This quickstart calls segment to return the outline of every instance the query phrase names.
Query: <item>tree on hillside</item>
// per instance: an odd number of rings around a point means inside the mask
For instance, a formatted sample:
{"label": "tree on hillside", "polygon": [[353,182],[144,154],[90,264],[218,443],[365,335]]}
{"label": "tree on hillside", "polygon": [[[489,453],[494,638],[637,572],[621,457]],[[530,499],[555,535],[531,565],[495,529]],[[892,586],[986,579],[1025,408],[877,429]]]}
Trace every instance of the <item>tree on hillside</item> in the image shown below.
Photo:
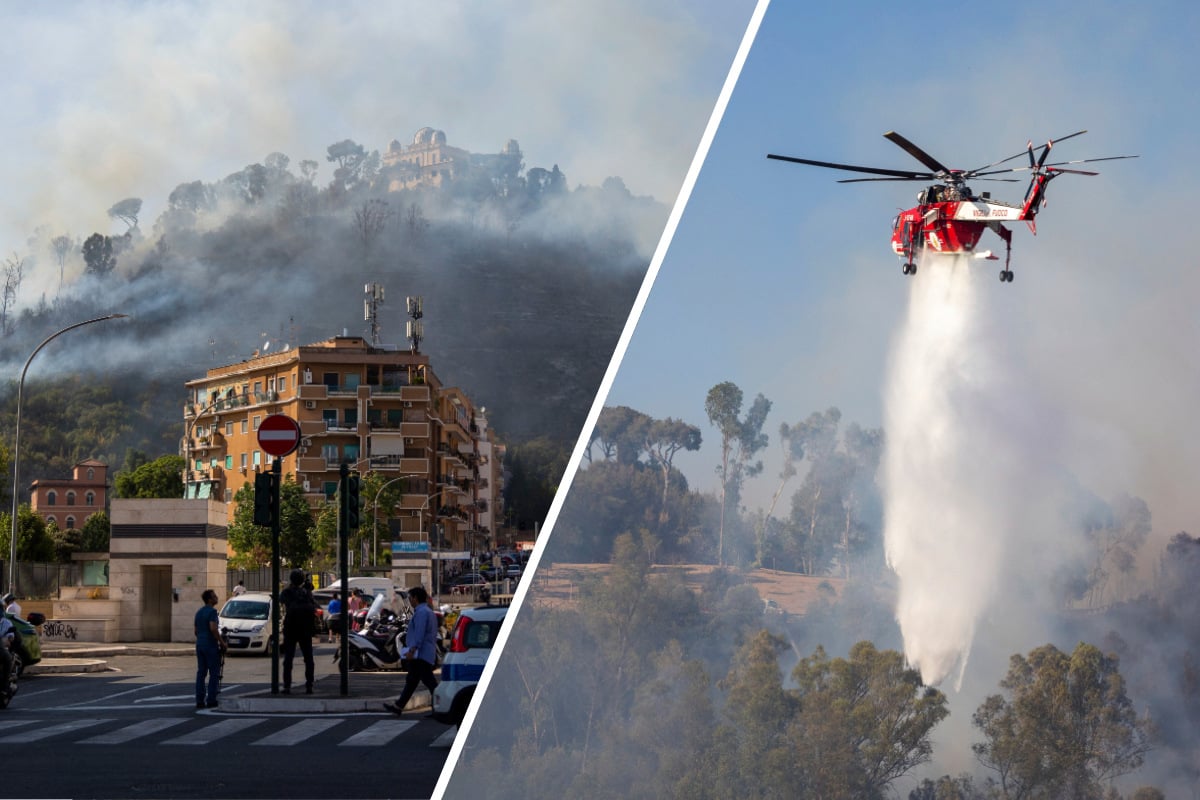
{"label": "tree on hillside", "polygon": [[186,465],[184,457],[176,455],[164,455],[152,462],[142,464],[131,471],[127,470],[117,473],[114,477],[114,488],[118,498],[181,498],[184,490],[182,474]]}
{"label": "tree on hillside", "polygon": [[786,649],[786,641],[761,629],[741,647],[733,661],[728,674],[719,684],[726,694],[723,710],[724,721],[714,739],[720,744],[716,774],[717,796],[740,796],[778,798],[803,796],[797,791],[795,763],[784,738],[784,733],[798,706],[795,696],[784,689],[778,658]]}
{"label": "tree on hillside", "polygon": [[59,277],[58,290],[61,291],[64,279],[65,267],[65,262],[70,252],[76,246],[74,240],[68,235],[64,234],[55,237],[51,240],[51,244],[59,270]]}
{"label": "tree on hillside", "polygon": [[527,531],[544,521],[566,468],[570,453],[567,444],[547,437],[539,437],[508,448],[505,460],[510,469],[510,477],[505,486],[506,506],[517,528]]}
{"label": "tree on hillside", "polygon": [[[605,460],[614,459],[620,463],[631,464],[637,461],[646,444],[648,429],[653,421],[648,415],[626,406],[603,407],[592,432],[590,444],[597,445]],[[587,453],[589,462],[592,458],[590,446]]]}
{"label": "tree on hillside", "polygon": [[130,197],[117,202],[106,211],[110,218],[119,219],[127,224],[127,232],[130,232],[138,227],[138,216],[142,207],[143,202],[140,198]]}
{"label": "tree on hillside", "polygon": [[650,423],[645,433],[645,448],[649,454],[651,465],[658,469],[662,479],[662,490],[658,521],[660,529],[666,526],[669,520],[668,500],[674,457],[680,450],[697,451],[701,444],[701,433],[698,427],[674,418],[668,418],[663,420],[655,420]]}
{"label": "tree on hillside", "polygon": [[771,402],[759,393],[744,417],[740,418],[743,399],[743,391],[730,381],[713,386],[707,394],[705,407],[708,419],[721,434],[721,462],[716,471],[721,480],[720,501],[720,513],[717,554],[718,565],[724,566],[724,539],[728,500],[732,499],[734,508],[738,508],[743,478],[755,475],[762,470],[762,462],[750,462],[755,454],[766,446],[768,437],[760,432],[771,407]]}
{"label": "tree on hillside", "polygon": [[891,650],[878,651],[871,642],[861,641],[852,647],[847,658],[829,659],[819,646],[813,655],[800,661],[793,673],[800,709],[787,729],[787,739],[800,772],[814,797],[882,798],[893,781],[931,759],[930,731],[949,714],[945,695],[937,689],[923,686],[919,672],[905,665],[902,653]]}
{"label": "tree on hillside", "polygon": [[113,238],[94,232],[82,245],[82,253],[86,266],[85,271],[90,274],[102,277],[112,272],[116,265]]}
{"label": "tree on hillside", "polygon": [[1089,578],[1088,604],[1092,607],[1098,607],[1110,599],[1106,593],[1110,578],[1114,575],[1127,577],[1133,573],[1136,567],[1136,553],[1151,532],[1151,514],[1147,504],[1141,498],[1120,494],[1109,504],[1109,514],[1097,524],[1089,527],[1086,532],[1093,547],[1093,561]]}
{"label": "tree on hillside", "polygon": [[1100,798],[1107,783],[1140,767],[1151,742],[1150,720],[1138,717],[1127,694],[1116,656],[1106,656],[1095,646],[1081,642],[1069,656],[1050,644],[1037,648],[1026,657],[1019,654],[1012,656],[1008,673],[1000,684],[1005,693],[989,696],[973,715],[973,725],[983,733],[985,740],[972,746],[981,764],[996,772],[1004,798]]}
{"label": "tree on hillside", "polygon": [[13,315],[19,289],[24,276],[25,260],[21,258],[15,252],[3,263],[3,284],[0,288],[0,332],[7,336],[12,333],[14,320]]}

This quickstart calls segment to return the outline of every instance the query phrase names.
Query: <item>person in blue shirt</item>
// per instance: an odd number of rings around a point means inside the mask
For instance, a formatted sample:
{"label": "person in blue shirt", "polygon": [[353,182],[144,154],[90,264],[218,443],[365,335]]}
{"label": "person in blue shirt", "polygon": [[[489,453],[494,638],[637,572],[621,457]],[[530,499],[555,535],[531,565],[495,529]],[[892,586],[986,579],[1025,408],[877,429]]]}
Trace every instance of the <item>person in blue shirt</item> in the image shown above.
{"label": "person in blue shirt", "polygon": [[406,659],[407,670],[406,683],[399,698],[393,703],[385,703],[383,708],[400,715],[419,684],[423,683],[431,693],[436,689],[437,683],[434,674],[436,659],[436,645],[438,625],[435,613],[428,603],[428,594],[422,586],[410,588],[408,595],[414,610],[406,632],[405,646],[401,653],[402,658]]}
{"label": "person in blue shirt", "polygon": [[328,633],[327,642],[333,642],[335,634],[339,632],[342,623],[341,616],[341,604],[339,593],[335,592],[332,599],[327,606],[326,611],[328,626]]}
{"label": "person in blue shirt", "polygon": [[218,600],[217,592],[207,588],[202,594],[204,606],[196,612],[194,623],[196,639],[197,671],[196,684],[196,709],[214,708],[218,706],[217,696],[219,692],[221,664],[221,655],[226,649],[226,642],[219,630],[218,622],[219,616],[216,607]]}

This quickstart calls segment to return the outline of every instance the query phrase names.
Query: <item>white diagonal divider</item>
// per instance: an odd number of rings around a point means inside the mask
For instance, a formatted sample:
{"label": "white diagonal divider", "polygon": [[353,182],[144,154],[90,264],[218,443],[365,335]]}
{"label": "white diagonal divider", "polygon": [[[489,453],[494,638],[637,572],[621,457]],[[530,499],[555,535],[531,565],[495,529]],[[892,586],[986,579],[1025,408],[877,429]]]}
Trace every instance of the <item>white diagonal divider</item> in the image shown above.
{"label": "white diagonal divider", "polygon": [[385,744],[416,725],[416,720],[383,720],[374,723],[358,733],[339,743],[339,746],[376,746]]}
{"label": "white diagonal divider", "polygon": [[288,746],[304,741],[325,731],[343,722],[342,718],[307,718],[252,743],[253,745],[276,746]]}
{"label": "white diagonal divider", "polygon": [[156,733],[184,722],[186,718],[180,717],[173,718],[157,718],[141,721],[110,732],[83,739],[78,743],[85,744],[104,744],[108,745],[125,743],[129,741]]}
{"label": "white diagonal divider", "polygon": [[106,723],[113,720],[102,718],[84,718],[32,730],[27,730],[15,735],[0,737],[0,745],[23,743],[45,739],[100,724]]}
{"label": "white diagonal divider", "polygon": [[164,741],[163,744],[189,745],[205,745],[224,737],[232,735],[265,721],[265,718],[237,718],[224,720],[189,733],[183,736]]}

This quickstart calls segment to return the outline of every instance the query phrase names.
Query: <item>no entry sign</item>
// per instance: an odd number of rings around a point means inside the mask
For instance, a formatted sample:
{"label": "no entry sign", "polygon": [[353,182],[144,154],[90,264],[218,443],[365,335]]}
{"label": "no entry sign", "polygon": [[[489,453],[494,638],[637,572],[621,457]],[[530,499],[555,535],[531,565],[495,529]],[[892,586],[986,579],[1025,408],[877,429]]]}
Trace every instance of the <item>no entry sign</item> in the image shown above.
{"label": "no entry sign", "polygon": [[276,457],[283,457],[291,453],[298,447],[301,437],[301,431],[299,423],[295,420],[283,414],[274,414],[266,417],[261,423],[257,432],[257,438],[260,448],[269,455]]}

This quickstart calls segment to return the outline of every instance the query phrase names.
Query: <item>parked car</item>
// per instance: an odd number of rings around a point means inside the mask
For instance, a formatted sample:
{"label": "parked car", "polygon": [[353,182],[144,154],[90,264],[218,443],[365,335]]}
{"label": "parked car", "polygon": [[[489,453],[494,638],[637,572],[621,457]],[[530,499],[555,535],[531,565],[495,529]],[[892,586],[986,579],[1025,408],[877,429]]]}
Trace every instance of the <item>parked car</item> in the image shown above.
{"label": "parked car", "polygon": [[224,632],[230,653],[245,652],[266,654],[270,652],[271,620],[272,596],[268,593],[254,593],[248,592],[228,599],[219,612],[218,627]]}
{"label": "parked car", "polygon": [[462,721],[496,639],[501,629],[508,606],[485,606],[461,610],[455,624],[448,651],[442,660],[441,679],[433,694],[433,717],[446,724],[459,725]]}

